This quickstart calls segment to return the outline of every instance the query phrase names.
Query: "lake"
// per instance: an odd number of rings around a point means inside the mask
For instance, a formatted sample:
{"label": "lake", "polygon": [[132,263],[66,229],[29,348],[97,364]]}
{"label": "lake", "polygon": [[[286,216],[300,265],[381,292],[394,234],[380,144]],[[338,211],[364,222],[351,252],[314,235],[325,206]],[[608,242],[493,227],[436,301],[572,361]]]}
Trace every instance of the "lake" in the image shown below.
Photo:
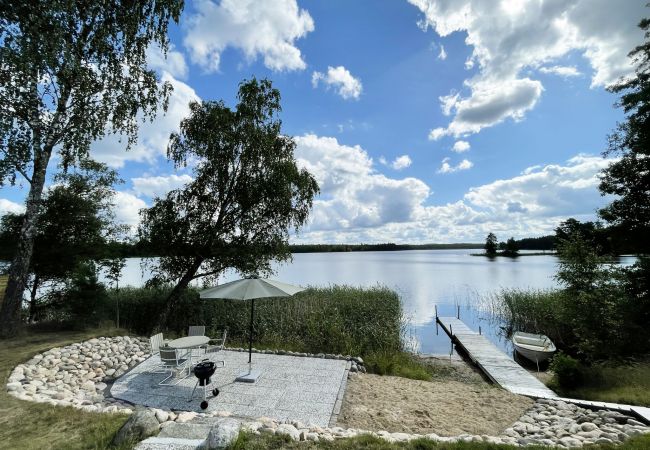
{"label": "lake", "polygon": [[[490,315],[483,302],[486,297],[504,288],[545,289],[557,287],[554,277],[557,259],[554,255],[534,255],[511,258],[501,257],[490,260],[484,257],[470,256],[480,250],[460,250],[421,250],[386,252],[306,253],[295,254],[292,263],[277,265],[275,279],[303,286],[325,286],[333,284],[344,284],[354,286],[365,286],[384,285],[398,292],[402,300],[404,310],[409,319],[409,338],[414,349],[422,353],[433,354],[444,354],[450,351],[450,341],[441,329],[436,335],[435,314],[436,305],[440,315],[456,315],[456,307],[460,305],[460,316],[476,331],[480,325],[483,333],[499,347],[510,353],[509,342],[499,336],[499,329],[490,319]],[[139,258],[129,258],[119,285],[141,286],[150,276],[148,272],[142,273]],[[220,278],[220,283],[240,278],[237,274],[229,273]],[[631,263],[634,257],[622,257],[621,263]]]}

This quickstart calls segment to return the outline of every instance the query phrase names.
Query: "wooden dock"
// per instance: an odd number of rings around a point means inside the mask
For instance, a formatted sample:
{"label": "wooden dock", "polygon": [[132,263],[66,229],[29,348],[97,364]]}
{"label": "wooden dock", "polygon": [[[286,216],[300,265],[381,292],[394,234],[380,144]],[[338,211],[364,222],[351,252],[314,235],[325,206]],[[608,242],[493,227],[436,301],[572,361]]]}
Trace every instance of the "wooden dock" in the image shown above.
{"label": "wooden dock", "polygon": [[436,321],[450,338],[454,344],[464,352],[494,383],[511,392],[535,398],[542,398],[558,400],[588,408],[613,410],[634,415],[646,424],[650,424],[650,408],[629,405],[574,399],[560,397],[512,359],[500,350],[486,338],[479,333],[472,330],[461,320],[456,317],[436,317]]}
{"label": "wooden dock", "polygon": [[436,317],[437,322],[452,340],[456,346],[462,349],[470,359],[474,363],[496,384],[509,391],[514,393],[539,398],[556,398],[557,394],[548,388],[540,381],[501,351],[485,337],[469,328],[464,322],[454,317]]}

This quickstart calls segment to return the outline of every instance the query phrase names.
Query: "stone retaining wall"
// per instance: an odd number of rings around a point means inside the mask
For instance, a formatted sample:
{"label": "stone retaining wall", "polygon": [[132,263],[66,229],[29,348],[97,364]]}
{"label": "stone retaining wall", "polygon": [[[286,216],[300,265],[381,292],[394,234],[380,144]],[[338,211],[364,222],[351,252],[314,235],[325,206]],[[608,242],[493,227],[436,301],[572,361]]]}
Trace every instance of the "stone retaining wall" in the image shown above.
{"label": "stone retaining wall", "polygon": [[[134,406],[107,396],[109,383],[147,358],[151,353],[148,339],[129,337],[101,337],[44,352],[19,365],[12,371],[7,384],[8,393],[20,399],[60,406],[70,406],[93,412],[122,413],[131,414]],[[369,434],[394,442],[425,438],[441,442],[476,441],[520,445],[555,445],[565,447],[578,447],[593,443],[619,443],[632,436],[650,432],[650,428],[631,417],[618,412],[604,410],[594,411],[556,400],[538,400],[529,411],[499,436],[482,436],[464,435],[448,437],[429,434],[425,435],[351,429],[312,427],[298,422],[282,423],[269,418],[261,418],[243,423],[243,429],[255,433],[285,434],[296,440],[331,440]],[[231,414],[221,410],[210,414],[191,412],[165,411],[151,408],[162,429],[172,422],[186,423],[195,419],[204,420],[213,417],[227,417]],[[355,368],[349,376],[361,376],[365,369],[362,358],[341,355],[300,353],[278,350],[260,350],[261,353],[349,360]],[[230,351],[248,351],[242,348],[234,348]]]}

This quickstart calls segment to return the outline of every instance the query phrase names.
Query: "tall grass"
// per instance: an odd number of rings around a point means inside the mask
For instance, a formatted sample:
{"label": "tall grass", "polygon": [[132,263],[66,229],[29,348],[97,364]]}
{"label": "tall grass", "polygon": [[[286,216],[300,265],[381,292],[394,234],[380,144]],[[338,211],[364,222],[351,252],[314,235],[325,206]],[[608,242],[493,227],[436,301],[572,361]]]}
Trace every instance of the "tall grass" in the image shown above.
{"label": "tall grass", "polygon": [[621,365],[601,364],[595,364],[589,367],[581,367],[583,383],[578,387],[571,389],[564,388],[555,382],[550,386],[563,396],[591,400],[645,406],[650,406],[650,361],[643,361]]}
{"label": "tall grass", "polygon": [[569,323],[564,316],[564,299],[562,291],[554,290],[533,290],[505,289],[489,298],[489,305],[492,310],[492,316],[504,324],[508,333],[515,331],[523,331],[548,335],[559,347],[571,347],[572,334]]}
{"label": "tall grass", "polygon": [[[404,324],[399,296],[394,292],[384,287],[363,289],[344,286],[334,286],[326,288],[312,288],[288,298],[261,299],[255,300],[254,332],[253,345],[259,348],[277,348],[314,353],[339,353],[345,355],[368,355],[372,353],[385,352],[391,353],[402,350],[402,335]],[[186,292],[178,306],[170,315],[168,331],[179,334],[185,334],[188,325],[206,325],[208,334],[215,335],[221,330],[227,328],[230,344],[243,345],[248,342],[250,313],[250,301],[218,300],[199,300],[197,291],[191,289]],[[150,333],[158,313],[170,290],[164,288],[125,288],[108,293],[113,309],[120,304],[120,325],[140,334]]]}

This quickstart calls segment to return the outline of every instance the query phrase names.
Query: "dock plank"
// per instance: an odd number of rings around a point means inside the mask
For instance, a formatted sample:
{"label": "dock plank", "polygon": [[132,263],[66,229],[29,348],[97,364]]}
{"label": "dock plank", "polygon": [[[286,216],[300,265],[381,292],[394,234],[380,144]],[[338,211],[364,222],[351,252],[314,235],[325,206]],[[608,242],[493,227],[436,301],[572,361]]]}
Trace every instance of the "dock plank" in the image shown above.
{"label": "dock plank", "polygon": [[463,321],[453,317],[438,317],[437,322],[443,329],[468,355],[472,361],[476,363],[491,380],[503,388],[514,393],[536,397],[554,398],[558,396],[531,374],[506,355],[486,338],[468,327]]}
{"label": "dock plank", "polygon": [[461,347],[472,361],[496,384],[513,393],[530,397],[560,400],[580,406],[590,408],[614,410],[634,415],[646,424],[650,424],[650,408],[621,404],[574,399],[560,397],[512,359],[500,350],[485,337],[469,328],[463,321],[453,317],[436,317],[437,322],[457,346]]}

